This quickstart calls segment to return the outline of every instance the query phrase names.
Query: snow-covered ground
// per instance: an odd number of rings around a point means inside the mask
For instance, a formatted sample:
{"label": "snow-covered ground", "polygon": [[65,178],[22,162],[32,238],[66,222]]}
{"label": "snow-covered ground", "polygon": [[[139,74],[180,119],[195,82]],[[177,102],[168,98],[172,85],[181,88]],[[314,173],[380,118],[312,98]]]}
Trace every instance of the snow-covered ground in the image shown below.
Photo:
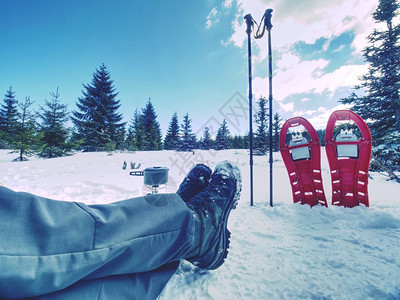
{"label": "snow-covered ground", "polygon": [[[164,166],[170,168],[168,185],[163,191],[174,192],[186,173],[194,163],[203,162],[213,167],[220,160],[228,159],[238,164],[242,171],[243,183],[242,195],[237,209],[231,213],[228,227],[232,233],[230,253],[224,265],[214,272],[201,270],[184,261],[159,298],[163,300],[168,299],[400,299],[400,184],[386,181],[384,175],[373,173],[369,183],[370,207],[343,208],[334,206],[312,208],[293,203],[287,174],[279,153],[275,153],[274,176],[274,207],[269,207],[269,169],[266,157],[255,157],[254,167],[255,189],[255,206],[249,207],[249,158],[246,150],[208,151],[198,151],[194,153],[179,153],[172,151],[125,153],[117,153],[108,157],[106,153],[80,153],[70,157],[45,160],[34,158],[26,162],[10,162],[16,155],[0,149],[0,182],[11,189],[33,193],[50,198],[90,203],[107,203],[144,194],[149,190],[143,186],[143,178],[129,176],[130,162],[141,163],[141,169],[153,166]],[[322,170],[326,195],[329,201],[331,192],[328,166],[326,156],[322,153]],[[129,168],[123,171],[122,166],[125,160]]]}

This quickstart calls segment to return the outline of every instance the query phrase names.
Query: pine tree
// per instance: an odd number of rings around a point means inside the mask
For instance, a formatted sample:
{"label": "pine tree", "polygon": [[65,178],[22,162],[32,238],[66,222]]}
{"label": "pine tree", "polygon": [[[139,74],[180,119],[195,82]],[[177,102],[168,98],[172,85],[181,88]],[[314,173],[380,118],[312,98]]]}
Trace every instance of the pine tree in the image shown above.
{"label": "pine tree", "polygon": [[183,121],[181,125],[181,131],[182,133],[178,148],[179,151],[192,151],[196,146],[196,137],[193,133],[192,131],[191,124],[192,120],[189,117],[188,113],[184,116]]}
{"label": "pine tree", "polygon": [[400,130],[400,101],[399,97],[400,83],[400,73],[399,69],[400,61],[400,46],[399,42],[400,30],[400,24],[394,25],[393,22],[398,13],[399,5],[396,0],[380,0],[377,10],[373,14],[376,23],[383,23],[385,29],[380,30],[376,29],[367,37],[368,44],[363,51],[363,55],[369,65],[368,73],[361,77],[362,83],[354,88],[357,90],[365,90],[365,95],[359,96],[355,93],[341,100],[344,103],[353,105],[352,109],[364,118],[372,121],[369,125],[372,131],[375,142],[380,143],[385,134],[394,130]]}
{"label": "pine tree", "polygon": [[235,135],[232,142],[232,148],[235,149],[245,149],[244,137],[240,135]]}
{"label": "pine tree", "polygon": [[57,87],[56,92],[51,92],[52,99],[51,101],[45,100],[45,107],[41,107],[39,113],[41,120],[40,130],[43,134],[42,141],[45,145],[39,156],[47,158],[51,158],[69,155],[74,145],[68,140],[69,132],[65,124],[68,119],[67,104],[60,104],[59,97],[60,95]]}
{"label": "pine tree", "polygon": [[110,74],[103,63],[98,70],[96,68],[91,84],[84,85],[83,97],[79,98],[77,104],[78,110],[73,112],[72,120],[76,126],[78,133],[84,140],[82,146],[85,151],[97,151],[104,150],[107,143],[111,142],[115,143],[118,149],[123,143],[126,123],[122,122],[122,115],[116,112],[120,106],[120,100],[115,99],[118,94],[115,90]]}
{"label": "pine tree", "polygon": [[254,155],[265,155],[268,150],[269,146],[268,127],[268,123],[267,102],[267,98],[261,97],[258,101],[258,111],[255,117],[255,121],[257,125],[257,129],[255,133],[254,140]]}
{"label": "pine tree", "polygon": [[[137,147],[136,140],[134,136],[135,132],[135,125],[134,127],[135,121],[135,117],[132,117],[128,126],[128,129],[125,142],[126,148],[127,150],[134,151],[138,150]],[[136,109],[135,113],[135,115],[137,111]]]}
{"label": "pine tree", "polygon": [[208,150],[212,148],[213,144],[213,142],[211,136],[209,127],[205,127],[203,132],[203,136],[201,140],[201,143],[200,148],[204,150]]}
{"label": "pine tree", "polygon": [[10,86],[5,95],[3,100],[4,102],[1,107],[0,112],[0,132],[2,132],[2,136],[1,138],[0,145],[6,148],[10,147],[12,140],[16,133],[16,125],[19,117],[18,112],[18,102],[15,97],[15,93]]}
{"label": "pine tree", "polygon": [[226,120],[224,119],[219,128],[217,132],[215,143],[215,149],[217,150],[221,150],[230,148],[230,132],[228,128]]}
{"label": "pine tree", "polygon": [[150,99],[149,99],[147,103],[145,108],[142,109],[142,119],[144,130],[144,150],[161,150],[163,146],[162,145],[162,136],[160,126],[157,120],[157,115],[153,106]]}
{"label": "pine tree", "polygon": [[176,150],[178,149],[179,139],[180,139],[179,134],[179,125],[177,113],[174,113],[169,124],[168,130],[164,140],[164,149],[169,150]]}
{"label": "pine tree", "polygon": [[0,130],[0,149],[2,149],[6,148],[6,145],[4,139],[5,133]]}
{"label": "pine tree", "polygon": [[317,132],[317,134],[319,138],[321,146],[325,146],[325,134],[326,130],[324,129],[320,129],[316,130]]}
{"label": "pine tree", "polygon": [[[343,103],[352,105],[352,110],[368,121],[372,136],[374,145],[373,153],[374,158],[379,160],[379,164],[383,165],[389,168],[400,168],[400,140],[396,137],[400,135],[400,47],[399,39],[400,35],[400,24],[396,21],[400,5],[397,0],[380,0],[377,9],[373,14],[376,23],[383,25],[376,29],[368,36],[367,40],[368,44],[363,51],[363,55],[368,65],[368,72],[361,77],[361,84],[355,87],[355,91],[348,97],[340,100]],[[364,92],[363,95],[358,95],[357,92]]]}
{"label": "pine tree", "polygon": [[31,101],[29,97],[26,97],[24,102],[18,104],[20,111],[16,126],[16,133],[13,139],[12,144],[13,153],[19,153],[19,157],[14,160],[17,161],[21,161],[26,160],[26,156],[32,155],[40,151],[40,140],[42,136],[37,130],[35,115],[31,112],[30,108],[35,101]]}
{"label": "pine tree", "polygon": [[[243,135],[243,139],[244,149],[248,149],[250,148],[249,133],[250,132],[246,132],[244,136]],[[253,134],[253,141],[254,139],[254,132]]]}
{"label": "pine tree", "polygon": [[373,159],[370,168],[375,171],[383,171],[388,173],[390,179],[400,182],[400,177],[394,172],[400,170],[400,131],[392,131],[387,134],[383,139],[383,143],[373,148]]}
{"label": "pine tree", "polygon": [[279,113],[275,113],[274,115],[272,127],[273,131],[273,151],[278,151],[279,149],[279,135],[281,127],[281,124],[282,118]]}
{"label": "pine tree", "polygon": [[238,149],[246,149],[245,142],[246,136],[243,136],[239,135],[238,138]]}
{"label": "pine tree", "polygon": [[127,146],[129,150],[136,151],[141,151],[145,149],[144,142],[145,138],[144,133],[144,129],[143,120],[141,115],[138,109],[136,109],[133,117],[129,126],[127,138]]}

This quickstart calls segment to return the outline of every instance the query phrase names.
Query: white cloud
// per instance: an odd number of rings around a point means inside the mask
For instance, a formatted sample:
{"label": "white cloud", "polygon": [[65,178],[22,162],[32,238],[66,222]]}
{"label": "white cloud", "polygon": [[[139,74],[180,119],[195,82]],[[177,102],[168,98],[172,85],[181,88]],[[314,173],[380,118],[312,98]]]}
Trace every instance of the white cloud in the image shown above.
{"label": "white cloud", "polygon": [[308,61],[300,61],[299,56],[288,53],[282,56],[281,60],[277,62],[277,69],[275,77],[273,77],[276,92],[274,94],[275,98],[280,101],[291,95],[296,94],[310,92],[316,89],[317,85],[316,81],[318,81],[317,72],[327,66],[329,62],[323,59]]}
{"label": "white cloud", "polygon": [[246,26],[242,19],[239,19],[238,17],[233,21],[232,28],[234,32],[228,41],[228,43],[232,43],[235,46],[240,48],[243,46],[247,36],[245,32],[246,28]]}
{"label": "white cloud", "polygon": [[253,92],[255,99],[258,99],[263,96],[264,97],[268,97],[269,95],[269,85],[268,78],[255,77],[252,82],[253,90]]}
{"label": "white cloud", "polygon": [[[336,38],[334,37],[332,37],[326,41],[322,47],[322,51],[324,52],[328,51],[328,50],[331,45],[332,40]],[[330,51],[333,52],[339,52],[344,49],[345,45],[343,44],[339,46],[335,49]]]}
{"label": "white cloud", "polygon": [[341,45],[337,48],[332,51],[333,52],[338,52],[342,51],[345,47],[345,45],[343,44]]}
{"label": "white cloud", "polygon": [[[315,93],[320,94],[325,91],[327,91],[333,94],[338,88],[347,87],[352,87],[359,83],[359,77],[367,71],[367,65],[345,65],[337,69],[331,73],[322,74],[322,69],[328,65],[329,61],[321,59],[308,61],[301,61],[299,57],[293,54],[288,53],[283,56],[281,60],[277,62],[277,69],[274,74],[273,81],[273,94],[276,101],[281,101],[292,95],[304,93]],[[253,89],[255,97],[268,96],[268,78],[255,77],[253,80]],[[304,102],[309,99],[303,99],[300,101]]]}
{"label": "white cloud", "polygon": [[[283,0],[274,2],[261,0],[236,0],[238,7],[238,11],[232,26],[234,31],[229,41],[236,46],[242,47],[247,37],[245,33],[246,27],[243,21],[243,16],[248,13],[251,13],[254,19],[259,23],[266,8],[273,8],[272,21],[274,26],[272,30],[272,38],[273,48],[279,51],[299,41],[303,41],[309,43],[313,43],[319,38],[324,37],[329,39],[342,33],[351,30],[355,33],[355,38],[353,46],[359,54],[361,50],[365,45],[365,37],[372,31],[374,24],[371,14],[377,7],[378,0],[347,0],[325,1],[315,0],[301,1]],[[266,44],[265,39],[255,41],[255,44],[262,50],[266,48]],[[264,59],[267,55],[266,51],[261,51],[260,55],[263,56],[259,60]]]}
{"label": "white cloud", "polygon": [[316,110],[307,110],[305,111],[295,111],[293,114],[297,116],[310,116],[317,112]]}
{"label": "white cloud", "polygon": [[333,112],[337,110],[348,109],[349,109],[349,106],[348,105],[340,104],[336,106],[329,109],[325,108],[323,108],[324,112],[320,114],[315,116],[308,119],[310,123],[314,126],[315,129],[325,129],[329,118],[332,113]]}
{"label": "white cloud", "polygon": [[281,102],[278,103],[281,109],[285,112],[289,112],[293,111],[294,107],[294,102],[290,102],[286,104],[285,104]]}
{"label": "white cloud", "polygon": [[207,17],[206,20],[206,28],[209,29],[210,29],[212,25],[219,22],[218,15],[218,11],[216,7],[214,7],[210,12]]}
{"label": "white cloud", "polygon": [[324,45],[322,47],[322,51],[326,52],[328,49],[331,43],[332,39],[333,38],[329,39],[324,43]]}
{"label": "white cloud", "polygon": [[232,6],[233,0],[225,0],[223,4],[224,7],[226,8],[230,8]]}
{"label": "white cloud", "polygon": [[359,83],[359,77],[367,72],[367,65],[345,65],[331,73],[328,73],[319,78],[315,78],[314,82],[316,85],[312,91],[319,93],[323,92],[326,88],[331,93],[335,92],[338,88],[345,87],[352,87]]}

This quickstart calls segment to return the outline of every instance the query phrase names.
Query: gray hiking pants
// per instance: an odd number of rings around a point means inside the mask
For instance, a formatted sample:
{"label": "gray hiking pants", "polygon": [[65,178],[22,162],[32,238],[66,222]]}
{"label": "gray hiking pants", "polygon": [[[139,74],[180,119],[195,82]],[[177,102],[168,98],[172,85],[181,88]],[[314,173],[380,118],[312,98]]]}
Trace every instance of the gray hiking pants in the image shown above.
{"label": "gray hiking pants", "polygon": [[18,193],[0,186],[0,298],[38,297],[38,299],[155,299],[178,267],[179,260],[184,258],[191,246],[194,236],[194,224],[191,212],[177,194],[159,194],[140,197],[102,205],[87,205],[80,203],[51,200],[26,193]]}

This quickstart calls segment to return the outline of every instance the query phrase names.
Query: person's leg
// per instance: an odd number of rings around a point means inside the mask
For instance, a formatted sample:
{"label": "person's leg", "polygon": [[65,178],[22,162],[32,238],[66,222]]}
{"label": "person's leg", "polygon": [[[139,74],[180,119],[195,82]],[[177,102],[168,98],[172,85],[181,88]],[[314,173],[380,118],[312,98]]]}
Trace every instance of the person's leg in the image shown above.
{"label": "person's leg", "polygon": [[[185,203],[177,194],[161,194],[135,198],[105,205],[94,205],[88,206],[78,203],[56,201],[24,193],[16,193],[0,186],[0,236],[0,296],[5,297],[24,297],[41,295],[61,290],[71,285],[71,291],[87,286],[93,292],[107,284],[117,275],[148,272],[168,263],[185,258],[202,268],[215,269],[221,265],[226,257],[229,244],[229,232],[226,227],[230,210],[235,208],[241,190],[240,173],[239,169],[228,162],[217,165],[209,185]],[[159,269],[144,275],[132,274],[121,278],[121,282],[134,291],[143,285],[160,292],[175,270],[169,263],[167,275],[159,277]],[[136,284],[130,285],[132,277]],[[109,291],[120,292],[111,288]],[[95,279],[90,283],[85,281]]]}
{"label": "person's leg", "polygon": [[179,265],[179,262],[171,262],[155,270],[149,272],[121,275],[110,276],[103,278],[88,280],[81,280],[63,290],[37,297],[29,298],[29,300],[63,300],[80,299],[91,300],[89,299],[103,300],[116,299],[121,300],[125,299],[134,300],[152,300],[156,299],[175,272]]}
{"label": "person's leg", "polygon": [[94,205],[88,206],[80,203],[57,201],[44,198],[25,193],[17,193],[0,186],[0,296],[5,297],[25,297],[41,295],[63,289],[82,279],[92,279],[116,275],[151,271],[169,262],[177,261],[185,257],[192,245],[194,228],[193,214],[177,194],[161,194],[135,198],[105,205]]}

